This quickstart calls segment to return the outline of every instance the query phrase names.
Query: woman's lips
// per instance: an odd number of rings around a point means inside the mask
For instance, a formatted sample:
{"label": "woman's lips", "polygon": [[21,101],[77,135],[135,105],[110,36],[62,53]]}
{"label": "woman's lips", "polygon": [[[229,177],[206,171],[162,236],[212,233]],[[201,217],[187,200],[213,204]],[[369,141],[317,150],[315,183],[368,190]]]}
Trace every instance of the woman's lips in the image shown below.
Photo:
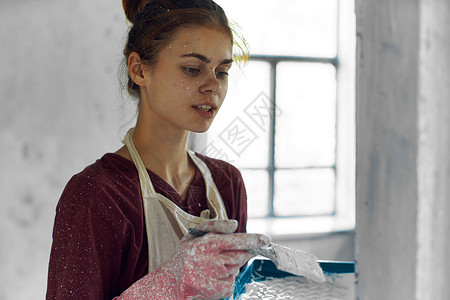
{"label": "woman's lips", "polygon": [[207,105],[201,105],[197,106],[193,106],[194,110],[202,117],[206,119],[210,119],[214,117],[215,108],[214,108],[210,106],[207,107]]}

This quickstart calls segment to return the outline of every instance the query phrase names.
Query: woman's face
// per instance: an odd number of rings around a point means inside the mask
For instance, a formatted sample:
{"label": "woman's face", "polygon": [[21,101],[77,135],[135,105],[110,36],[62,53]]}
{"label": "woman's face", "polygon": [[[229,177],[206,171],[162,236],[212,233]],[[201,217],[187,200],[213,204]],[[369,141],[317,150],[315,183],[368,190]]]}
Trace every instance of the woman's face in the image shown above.
{"label": "woman's face", "polygon": [[228,85],[228,72],[232,63],[232,45],[230,36],[223,31],[206,27],[184,27],[177,32],[170,43],[160,52],[157,63],[151,66],[144,67],[145,81],[145,88],[141,87],[141,101],[147,101],[151,120],[157,122],[164,126],[173,126],[177,128],[197,132],[205,132],[210,126],[226,96]]}

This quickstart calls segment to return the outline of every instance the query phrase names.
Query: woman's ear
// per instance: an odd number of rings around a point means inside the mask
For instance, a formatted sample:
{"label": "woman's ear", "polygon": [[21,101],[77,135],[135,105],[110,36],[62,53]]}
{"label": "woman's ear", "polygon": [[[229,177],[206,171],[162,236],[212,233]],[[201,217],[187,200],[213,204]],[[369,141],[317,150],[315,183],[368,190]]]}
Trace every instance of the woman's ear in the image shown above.
{"label": "woman's ear", "polygon": [[140,57],[138,53],[134,52],[133,52],[129,55],[128,60],[128,72],[131,79],[139,86],[144,86],[145,84],[145,80],[143,70],[143,65]]}

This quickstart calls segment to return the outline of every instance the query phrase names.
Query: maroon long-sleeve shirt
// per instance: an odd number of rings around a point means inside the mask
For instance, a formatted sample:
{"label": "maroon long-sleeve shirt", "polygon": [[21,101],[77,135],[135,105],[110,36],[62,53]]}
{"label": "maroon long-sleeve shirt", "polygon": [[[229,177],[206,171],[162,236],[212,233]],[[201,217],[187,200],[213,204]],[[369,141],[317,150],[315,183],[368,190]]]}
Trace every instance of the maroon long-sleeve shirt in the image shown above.
{"label": "maroon long-sleeve shirt", "polygon": [[[138,171],[132,162],[116,154],[108,153],[71,179],[64,190],[57,206],[53,235],[53,242],[49,265],[47,299],[110,299],[119,295],[136,281],[148,273],[148,248]],[[247,202],[245,189],[241,174],[236,168],[225,162],[195,154],[206,163],[224,202],[229,219],[235,219],[240,223],[237,232],[246,232],[247,210]],[[184,201],[173,188],[155,173],[148,171],[151,180],[157,193],[163,194],[188,213],[199,216],[201,211],[207,208],[205,184],[201,172],[197,169]]]}

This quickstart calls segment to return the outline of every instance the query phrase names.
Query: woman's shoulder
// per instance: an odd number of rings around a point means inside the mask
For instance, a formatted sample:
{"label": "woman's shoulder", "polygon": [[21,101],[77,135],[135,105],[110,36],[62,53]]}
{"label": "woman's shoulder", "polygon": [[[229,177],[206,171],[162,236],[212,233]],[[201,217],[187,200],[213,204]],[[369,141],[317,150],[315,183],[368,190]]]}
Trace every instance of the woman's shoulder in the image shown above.
{"label": "woman's shoulder", "polygon": [[[139,181],[137,172],[133,167],[132,163],[114,153],[108,153],[71,178],[67,184],[63,192],[60,200],[58,206],[67,205],[80,205],[88,207],[96,211],[104,211],[106,207],[117,206],[123,207],[134,203],[128,203],[132,199],[137,199],[136,194],[139,194]],[[139,205],[139,201],[134,201],[136,202],[133,206]]]}
{"label": "woman's shoulder", "polygon": [[136,179],[133,175],[137,175],[136,170],[130,167],[130,163],[125,158],[113,153],[107,153],[90,165],[86,167],[80,172],[74,175],[69,182],[68,185],[76,187],[81,187],[84,189],[91,190],[93,186],[97,190],[98,188],[103,189],[118,187],[116,186],[125,179],[132,181]]}

